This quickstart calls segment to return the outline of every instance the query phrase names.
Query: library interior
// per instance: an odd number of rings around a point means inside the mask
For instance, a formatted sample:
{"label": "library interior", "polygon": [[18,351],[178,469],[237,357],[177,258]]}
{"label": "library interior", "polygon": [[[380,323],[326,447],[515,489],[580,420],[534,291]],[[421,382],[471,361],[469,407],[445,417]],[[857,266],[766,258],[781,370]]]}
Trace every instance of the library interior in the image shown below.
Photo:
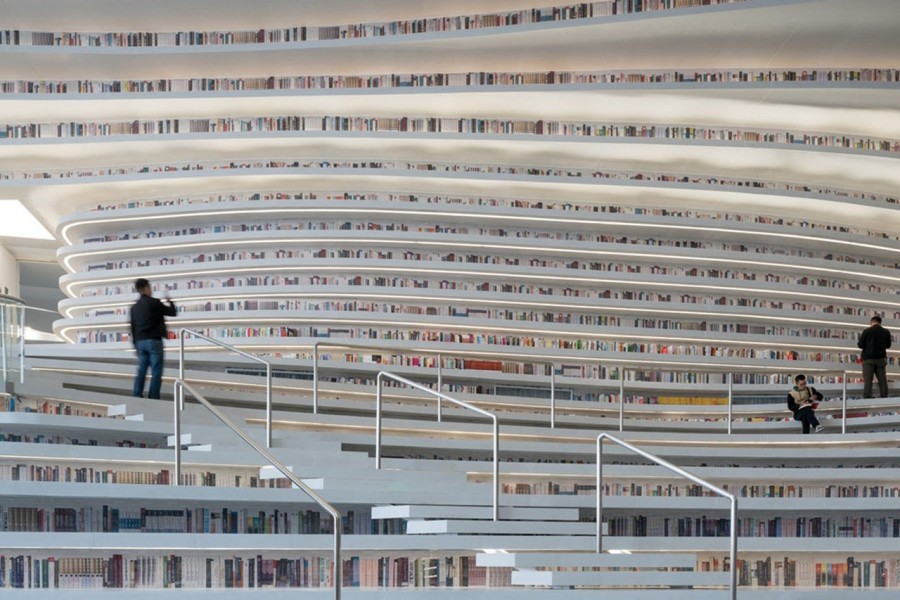
{"label": "library interior", "polygon": [[[440,596],[463,600],[692,600],[897,599],[900,589],[900,368],[900,212],[900,1],[894,0],[610,0],[564,4],[531,0],[153,0],[3,0],[0,4],[0,430],[0,587],[10,600],[84,600],[101,591],[132,600],[188,591],[198,595],[433,600]],[[161,393],[134,385],[136,367],[156,364],[143,343],[162,339]],[[140,297],[145,306],[174,306],[163,327],[141,330],[133,310]]]}

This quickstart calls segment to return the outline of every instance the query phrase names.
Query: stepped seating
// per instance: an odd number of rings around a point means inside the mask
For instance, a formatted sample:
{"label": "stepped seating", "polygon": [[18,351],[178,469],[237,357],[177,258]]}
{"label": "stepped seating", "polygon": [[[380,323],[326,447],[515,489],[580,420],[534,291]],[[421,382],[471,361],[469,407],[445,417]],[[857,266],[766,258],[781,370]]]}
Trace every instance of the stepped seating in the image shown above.
{"label": "stepped seating", "polygon": [[[578,586],[631,588],[664,587],[724,586],[730,583],[728,572],[699,572],[695,570],[698,563],[696,554],[670,553],[613,554],[590,552],[483,552],[476,555],[478,566],[512,568],[511,584],[521,586],[574,587]],[[526,508],[502,505],[499,510],[500,521],[492,521],[492,508],[483,506],[433,505],[373,506],[372,519],[402,518],[407,520],[407,534],[414,535],[428,534],[485,535],[595,536],[595,524],[578,522],[580,512],[576,509],[552,508]]]}
{"label": "stepped seating", "polygon": [[[352,555],[412,553],[466,555],[474,558],[485,547],[503,551],[476,559],[497,573],[491,598],[511,597],[550,598],[565,591],[567,600],[601,589],[612,598],[649,599],[690,589],[688,599],[722,598],[725,573],[698,569],[706,555],[726,552],[727,538],[615,534],[604,538],[604,549],[633,554],[594,554],[594,456],[597,431],[575,427],[550,429],[542,417],[501,421],[501,521],[491,521],[490,436],[483,422],[463,418],[446,406],[444,423],[435,423],[433,407],[395,402],[386,421],[382,470],[374,469],[374,419],[364,409],[366,402],[329,400],[318,416],[292,408],[309,400],[278,392],[272,453],[329,500],[362,518],[393,525],[375,537],[362,530],[347,536],[343,548]],[[726,487],[777,482],[785,490],[766,497],[741,497],[740,510],[762,520],[806,514],[812,501],[816,510],[848,514],[851,508],[882,514],[896,514],[895,498],[788,498],[787,483],[806,486],[835,481],[831,465],[865,467],[841,469],[842,482],[891,486],[899,480],[896,455],[900,434],[891,430],[842,436],[688,432],[673,430],[623,432],[627,440]],[[210,443],[212,451],[183,453],[186,470],[239,469],[243,487],[73,484],[83,502],[134,503],[136,498],[175,506],[211,504],[252,511],[269,506],[291,506],[307,511],[315,506],[297,490],[270,488],[269,469],[200,406],[187,402],[183,415],[183,442]],[[128,398],[86,375],[79,375],[79,389],[61,388],[71,378],[49,375],[32,389],[113,406],[114,424],[141,427],[171,435],[172,402]],[[639,513],[644,515],[718,513],[727,505],[719,498],[662,495],[625,489],[612,490],[603,503],[611,518]],[[232,381],[228,388],[211,388],[233,420],[244,424],[252,438],[263,440],[260,393],[243,391]],[[614,446],[606,448],[605,477],[616,481],[667,482],[665,472]],[[239,552],[288,547],[300,552],[329,547],[329,535],[313,534],[273,541],[262,535],[231,535],[229,545]],[[739,550],[752,560],[761,553],[809,553],[816,541],[801,537],[742,537]],[[28,451],[41,460],[73,459],[103,463],[109,449],[30,444]],[[895,552],[896,538],[829,538],[839,556]],[[5,496],[51,501],[75,493],[44,482],[22,481],[6,486]],[[165,533],[129,541],[140,547],[216,544],[186,533]],[[160,448],[125,448],[129,461],[171,465],[174,453],[163,444]],[[73,536],[72,547],[86,553],[97,544],[112,548],[123,542],[120,533]],[[516,481],[549,481],[579,481],[583,491],[536,489],[515,494]],[[257,478],[262,489],[246,488],[248,473]],[[20,453],[22,446],[3,442],[3,451]],[[767,598],[787,597],[780,591],[767,590]],[[129,414],[143,415],[143,421],[124,421]],[[740,596],[755,597],[745,582]],[[866,592],[866,600],[880,597],[877,593]],[[682,556],[669,564],[664,558]]]}
{"label": "stepped seating", "polygon": [[[727,408],[722,406],[682,405],[650,405],[626,403],[624,429],[630,432],[646,432],[727,433]],[[68,387],[86,389],[92,392],[121,394],[128,388],[134,365],[114,362],[80,363],[75,360],[41,356],[31,359],[35,368],[47,373],[66,373]],[[498,414],[502,425],[547,428],[550,420],[548,399],[460,394],[458,398]],[[780,396],[777,402],[760,405],[737,405],[733,407],[732,433],[799,435],[800,425],[791,416]],[[262,389],[261,377],[216,373],[199,370],[190,372],[187,378],[224,405],[263,409],[263,395],[248,396],[246,389]],[[618,430],[618,403],[603,404],[558,400],[555,433],[568,430]],[[354,415],[364,419],[374,416],[374,391],[372,386],[327,383],[320,386],[319,415]],[[847,432],[864,432],[900,429],[900,398],[862,400],[857,398],[848,402]],[[384,395],[386,416],[431,422],[436,414],[434,401],[413,392],[391,388]],[[308,414],[312,412],[312,385],[309,381],[277,379],[273,383],[273,406],[286,414]],[[842,404],[838,399],[820,403],[818,414],[828,433],[840,433]],[[471,415],[452,406],[444,406],[444,418],[449,422],[471,422]],[[177,374],[177,368],[165,370],[164,397],[170,393],[170,383]],[[197,361],[203,365],[216,362],[208,360]],[[114,355],[107,360],[122,360]]]}

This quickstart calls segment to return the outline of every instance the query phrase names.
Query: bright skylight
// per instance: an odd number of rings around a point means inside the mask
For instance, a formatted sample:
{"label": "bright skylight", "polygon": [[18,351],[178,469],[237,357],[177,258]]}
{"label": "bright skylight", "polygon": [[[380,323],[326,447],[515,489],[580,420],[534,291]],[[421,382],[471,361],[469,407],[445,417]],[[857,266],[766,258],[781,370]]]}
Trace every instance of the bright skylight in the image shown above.
{"label": "bright skylight", "polygon": [[39,239],[54,239],[51,233],[17,200],[11,199],[0,199],[0,236]]}

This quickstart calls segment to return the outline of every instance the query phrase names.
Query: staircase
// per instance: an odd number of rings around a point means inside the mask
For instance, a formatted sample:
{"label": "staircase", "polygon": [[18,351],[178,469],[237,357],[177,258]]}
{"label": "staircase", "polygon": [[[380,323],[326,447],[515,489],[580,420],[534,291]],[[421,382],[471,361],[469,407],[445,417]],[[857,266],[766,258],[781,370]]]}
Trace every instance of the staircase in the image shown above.
{"label": "staircase", "polygon": [[552,545],[549,538],[556,537],[559,543],[573,536],[580,536],[593,543],[596,532],[595,523],[581,521],[579,508],[500,506],[500,520],[492,521],[492,507],[456,505],[389,505],[372,507],[372,519],[405,519],[407,535],[496,536],[496,550],[476,553],[476,565],[482,567],[511,569],[510,585],[535,588],[600,588],[620,590],[711,588],[724,588],[730,584],[729,572],[703,572],[696,570],[698,559],[694,553],[657,551],[600,553],[588,551],[572,552],[507,551],[502,548],[509,536],[538,536],[535,545]]}

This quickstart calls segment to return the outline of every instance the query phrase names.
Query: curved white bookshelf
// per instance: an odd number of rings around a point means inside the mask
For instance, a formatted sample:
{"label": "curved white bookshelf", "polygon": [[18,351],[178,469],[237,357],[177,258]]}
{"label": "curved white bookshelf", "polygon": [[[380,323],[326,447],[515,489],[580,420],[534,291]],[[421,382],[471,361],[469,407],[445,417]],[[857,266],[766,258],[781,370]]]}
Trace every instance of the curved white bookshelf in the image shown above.
{"label": "curved white bookshelf", "polygon": [[[664,149],[677,153],[689,147],[702,157],[707,148],[715,148],[717,152],[735,153],[735,161],[748,161],[740,156],[754,150],[808,152],[818,155],[840,155],[888,158],[900,153],[900,141],[863,138],[830,134],[811,135],[803,132],[763,132],[659,125],[662,135],[657,135],[653,125],[538,122],[530,121],[481,121],[473,123],[471,119],[413,118],[414,125],[407,129],[402,123],[408,119],[404,116],[388,119],[366,119],[345,129],[340,124],[333,130],[328,122],[342,117],[320,117],[284,116],[287,126],[263,124],[258,131],[260,118],[237,121],[204,119],[188,121],[178,125],[170,121],[134,123],[72,123],[8,126],[0,137],[7,146],[107,145],[118,141],[164,143],[174,147],[176,142],[219,140],[271,140],[316,138],[350,140],[365,134],[366,139],[405,140],[425,141],[438,139],[517,143],[587,144],[656,147],[661,160],[666,160]],[[310,122],[306,124],[293,124],[294,118]],[[444,132],[433,132],[433,126],[448,129]],[[181,127],[185,132],[170,132]],[[772,136],[772,141],[758,139]],[[483,128],[491,132],[472,131]],[[610,133],[606,131],[607,126],[615,130]],[[544,126],[551,131],[542,133]]]}
{"label": "curved white bookshelf", "polygon": [[[723,293],[728,296],[777,295],[779,301],[820,299],[846,305],[893,306],[892,267],[864,266],[858,277],[835,261],[806,257],[802,269],[794,257],[773,256],[761,261],[758,246],[743,246],[743,252],[715,251],[714,257],[707,254],[708,249],[653,248],[658,243],[650,237],[636,251],[626,237],[624,245],[597,240],[569,241],[571,230],[535,229],[534,221],[528,227],[502,229],[482,227],[478,235],[461,219],[467,212],[455,205],[446,225],[447,212],[423,212],[399,222],[387,210],[377,221],[359,221],[337,212],[336,220],[294,225],[270,218],[247,224],[245,210],[233,216],[216,203],[194,215],[220,215],[222,223],[169,231],[163,225],[155,235],[132,240],[127,230],[108,236],[96,228],[92,240],[61,251],[59,257],[71,270],[83,270],[86,274],[68,276],[61,283],[72,291],[87,295],[82,305],[87,307],[96,302],[91,296],[106,295],[99,312],[71,318],[59,331],[67,336],[82,323],[94,332],[115,324],[124,314],[125,299],[109,300],[109,293],[127,297],[127,281],[144,270],[165,269],[170,281],[168,290],[184,301],[180,322],[185,326],[214,323],[218,318],[231,324],[253,327],[268,321],[261,307],[241,306],[248,310],[216,314],[221,310],[234,311],[238,307],[220,303],[238,291],[230,288],[265,284],[267,293],[278,294],[280,290],[288,300],[295,293],[291,285],[301,286],[295,291],[304,293],[318,285],[357,288],[349,293],[363,292],[380,278],[396,287],[431,287],[430,283],[455,281],[438,287],[458,287],[464,295],[455,294],[443,301],[467,306],[464,293],[483,290],[482,284],[465,280],[482,278],[508,283],[511,293],[542,289],[541,294],[590,297],[595,295],[570,289],[594,285],[627,289],[636,285],[676,290],[706,290],[706,294]],[[435,318],[362,315],[360,307],[349,304],[342,309],[349,313],[331,312],[311,301],[303,304],[291,300],[292,318],[281,313],[284,309],[273,296],[265,302],[279,311],[280,327],[298,327],[282,334],[301,338],[323,335],[315,328],[307,330],[305,324],[330,320],[334,327],[350,327],[345,334],[354,338],[372,338],[352,328],[371,321],[382,328],[411,327],[421,329],[448,327],[447,316],[467,316],[468,326],[483,331],[486,335],[506,336],[511,331],[537,336],[534,342],[511,342],[513,345],[564,347],[562,342],[549,342],[540,338],[555,335],[652,343],[651,353],[715,354],[715,350],[656,347],[655,343],[722,344],[738,346],[767,346],[784,350],[762,355],[782,360],[787,349],[800,350],[802,360],[808,352],[819,352],[819,360],[850,364],[856,327],[848,323],[840,341],[797,341],[784,333],[769,336],[676,333],[678,325],[648,336],[617,321],[605,323],[603,330],[582,332],[583,327],[561,324],[549,328],[535,323],[528,326],[473,319],[470,308],[464,313],[434,309]],[[602,257],[623,263],[598,264],[590,269],[608,272],[591,276],[582,272],[586,265],[567,263]],[[431,338],[400,333],[391,336],[396,339],[447,341],[443,336]],[[100,211],[96,218],[115,225],[116,211]],[[398,260],[393,248],[417,247],[405,253],[416,260]],[[602,352],[616,348],[603,343],[586,342],[588,349]],[[205,243],[210,249],[221,248],[224,242],[234,249],[212,256],[203,249]],[[261,280],[257,273],[278,273],[285,281]],[[816,283],[830,288],[825,294],[798,284]],[[875,262],[858,254],[844,258],[846,262]],[[122,338],[100,335],[83,341],[119,341]],[[186,207],[176,208],[162,222],[184,214]],[[397,278],[399,274],[413,270],[420,278]],[[270,209],[288,219],[292,214],[281,207]],[[690,270],[676,266],[672,261],[688,260]],[[235,262],[233,253],[256,255]],[[459,264],[458,253],[466,262],[481,261],[481,265]],[[91,278],[96,265],[104,270],[100,276]],[[181,287],[209,289],[182,293]],[[283,252],[287,258],[274,260],[270,255]],[[522,261],[543,265],[538,268],[522,266]],[[278,336],[261,330],[255,334],[264,337]],[[310,250],[297,249],[298,243],[309,244]],[[821,277],[829,273],[836,278],[829,282]],[[724,274],[729,283],[713,281]],[[530,290],[519,290],[519,278]],[[230,225],[240,219],[240,232]],[[261,243],[280,250],[262,250]],[[227,269],[227,281],[217,274]],[[724,264],[734,271],[719,272]],[[113,255],[120,259],[115,264],[109,263]],[[760,278],[773,282],[760,286]],[[380,231],[374,240],[369,232]],[[499,339],[487,343],[507,344]],[[526,319],[539,321],[539,314]],[[223,330],[218,335],[236,335]],[[387,310],[374,306],[375,313]],[[523,236],[535,239],[520,242]],[[454,329],[460,328],[459,322],[452,323]],[[69,223],[63,227],[69,236]],[[166,250],[160,260],[159,249]],[[525,297],[510,297],[525,302]],[[859,287],[867,285],[866,294]],[[653,267],[661,262],[668,266]]]}

